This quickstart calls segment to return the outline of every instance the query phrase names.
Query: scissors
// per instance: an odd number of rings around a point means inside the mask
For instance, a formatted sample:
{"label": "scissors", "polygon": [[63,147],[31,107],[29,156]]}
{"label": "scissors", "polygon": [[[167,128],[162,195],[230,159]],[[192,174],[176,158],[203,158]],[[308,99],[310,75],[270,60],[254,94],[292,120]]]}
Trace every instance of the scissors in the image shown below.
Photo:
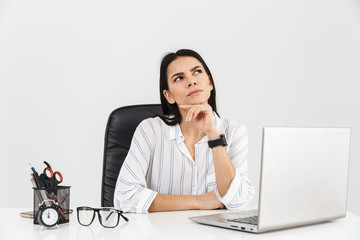
{"label": "scissors", "polygon": [[43,172],[40,176],[40,180],[41,180],[45,188],[46,188],[52,191],[48,194],[54,193],[52,194],[56,195],[51,197],[54,198],[57,194],[57,186],[63,181],[63,177],[61,173],[57,171],[53,172],[52,168],[51,168],[50,164],[45,161],[44,162],[47,168],[44,168]]}

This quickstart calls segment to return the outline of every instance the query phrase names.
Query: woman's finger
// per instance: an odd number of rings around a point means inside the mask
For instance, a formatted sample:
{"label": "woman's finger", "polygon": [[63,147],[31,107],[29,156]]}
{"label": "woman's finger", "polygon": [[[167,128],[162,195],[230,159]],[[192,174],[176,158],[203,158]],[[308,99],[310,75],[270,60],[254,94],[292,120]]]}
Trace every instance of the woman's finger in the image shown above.
{"label": "woman's finger", "polygon": [[211,107],[210,107],[207,105],[198,105],[197,108],[193,109],[191,117],[191,119],[196,119],[199,115],[200,114],[205,115],[209,115],[210,112],[211,114]]}
{"label": "woman's finger", "polygon": [[190,110],[188,112],[187,113],[185,121],[186,119],[186,121],[190,121],[189,118],[190,114],[188,114],[192,111],[191,110],[195,105],[179,105],[179,108],[186,109]]}
{"label": "woman's finger", "polygon": [[191,120],[196,118],[201,112],[204,112],[205,116],[207,113],[208,115],[210,111],[211,113],[211,107],[208,105],[204,105],[205,104],[201,105],[179,105],[180,108],[184,109],[188,109],[188,111],[186,117],[186,121],[191,121]]}
{"label": "woman's finger", "polygon": [[192,108],[191,119],[196,119],[200,113],[202,113],[206,114],[207,108],[206,110],[206,106],[202,105],[197,105],[193,110]]}
{"label": "woman's finger", "polygon": [[191,121],[193,112],[195,111],[198,106],[196,105],[192,105],[192,106],[188,112],[187,115],[187,121]]}
{"label": "woman's finger", "polygon": [[201,113],[203,113],[205,115],[209,115],[212,111],[211,112],[211,107],[208,105],[200,105],[200,107],[194,111],[193,115],[193,119],[194,119]]}
{"label": "woman's finger", "polygon": [[192,119],[196,119],[198,117],[201,112],[205,112],[204,109],[200,108],[196,108],[198,109],[195,109],[192,115]]}
{"label": "woman's finger", "polygon": [[179,105],[180,108],[187,109],[191,108],[193,105]]}

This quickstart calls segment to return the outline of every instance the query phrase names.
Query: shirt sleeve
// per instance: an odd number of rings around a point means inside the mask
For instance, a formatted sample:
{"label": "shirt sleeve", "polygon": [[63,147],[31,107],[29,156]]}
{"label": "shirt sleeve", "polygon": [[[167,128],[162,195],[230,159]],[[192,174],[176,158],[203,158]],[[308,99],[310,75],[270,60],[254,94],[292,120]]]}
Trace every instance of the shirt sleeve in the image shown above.
{"label": "shirt sleeve", "polygon": [[128,153],[120,170],[117,181],[114,193],[114,205],[116,209],[119,209],[125,212],[144,213],[148,213],[148,209],[158,193],[148,188],[145,177],[150,163],[152,160],[154,145],[154,140],[155,136],[150,119],[145,119],[139,124],[134,133]]}
{"label": "shirt sleeve", "polygon": [[231,142],[228,142],[229,147],[228,154],[233,164],[236,171],[235,175],[227,192],[223,197],[220,196],[217,190],[216,191],[218,197],[220,201],[224,204],[227,209],[232,210],[237,210],[245,208],[254,196],[254,188],[252,184],[248,178],[247,155],[248,151],[248,135],[246,127],[242,124],[238,123],[234,128],[232,132],[233,136]]}

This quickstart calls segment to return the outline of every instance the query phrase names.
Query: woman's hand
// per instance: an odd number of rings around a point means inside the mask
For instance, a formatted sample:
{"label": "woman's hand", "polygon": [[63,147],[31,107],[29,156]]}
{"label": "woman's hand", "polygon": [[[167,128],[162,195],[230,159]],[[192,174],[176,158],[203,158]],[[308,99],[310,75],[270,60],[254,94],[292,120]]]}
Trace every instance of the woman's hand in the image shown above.
{"label": "woman's hand", "polygon": [[218,138],[219,134],[215,124],[214,119],[213,111],[210,105],[208,104],[200,104],[198,105],[181,105],[179,106],[181,109],[188,110],[185,121],[189,121],[193,120],[197,127],[205,133],[210,139],[213,138]]}
{"label": "woman's hand", "polygon": [[206,193],[198,196],[198,209],[201,210],[208,210],[217,209],[221,208],[221,209],[225,208],[225,207],[222,202],[218,199],[213,190],[210,192]]}

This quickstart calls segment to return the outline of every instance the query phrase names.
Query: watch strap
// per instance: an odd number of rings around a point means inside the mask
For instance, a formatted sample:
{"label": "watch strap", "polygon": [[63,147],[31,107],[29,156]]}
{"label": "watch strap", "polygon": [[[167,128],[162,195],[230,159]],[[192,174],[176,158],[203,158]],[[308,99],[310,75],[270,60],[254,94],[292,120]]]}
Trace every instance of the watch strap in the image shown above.
{"label": "watch strap", "polygon": [[208,141],[208,144],[210,148],[213,148],[217,146],[227,146],[227,144],[226,139],[224,134],[221,134],[219,139],[211,140]]}

